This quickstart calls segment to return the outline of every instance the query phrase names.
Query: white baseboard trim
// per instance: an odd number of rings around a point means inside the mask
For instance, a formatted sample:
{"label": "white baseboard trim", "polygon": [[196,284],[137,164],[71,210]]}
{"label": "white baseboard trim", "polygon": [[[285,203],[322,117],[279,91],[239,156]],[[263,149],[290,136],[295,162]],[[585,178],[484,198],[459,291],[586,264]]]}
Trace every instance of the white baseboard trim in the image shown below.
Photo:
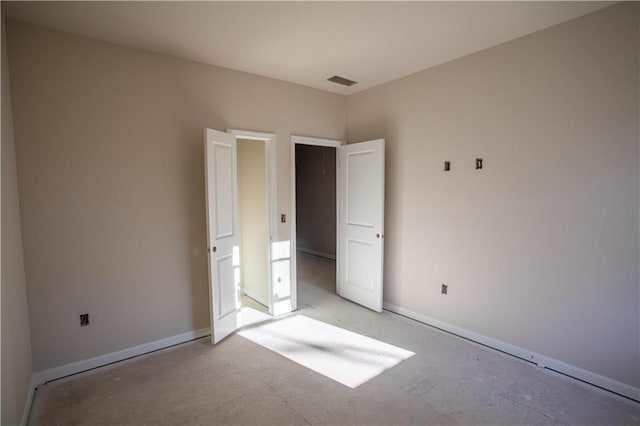
{"label": "white baseboard trim", "polygon": [[172,346],[209,335],[211,331],[210,328],[203,328],[147,343],[110,353],[71,363],[50,369],[38,372],[34,374],[34,382],[36,386],[50,381],[123,360]]}
{"label": "white baseboard trim", "polygon": [[267,301],[261,297],[249,290],[243,289],[242,292],[247,296],[259,303],[267,307],[269,306],[268,301]]}
{"label": "white baseboard trim", "polygon": [[30,385],[25,402],[25,405],[23,411],[22,417],[20,422],[20,426],[25,426],[27,425],[32,405],[36,387],[37,386],[36,381],[35,374],[32,374],[31,379]]}
{"label": "white baseboard trim", "polygon": [[460,327],[426,316],[386,302],[383,305],[385,309],[464,338],[536,364],[540,367],[546,368],[599,387],[640,402],[640,389],[601,375],[528,350]]}
{"label": "white baseboard trim", "polygon": [[336,260],[336,256],[326,253],[313,250],[304,248],[296,248],[297,251],[308,254],[333,260]]}

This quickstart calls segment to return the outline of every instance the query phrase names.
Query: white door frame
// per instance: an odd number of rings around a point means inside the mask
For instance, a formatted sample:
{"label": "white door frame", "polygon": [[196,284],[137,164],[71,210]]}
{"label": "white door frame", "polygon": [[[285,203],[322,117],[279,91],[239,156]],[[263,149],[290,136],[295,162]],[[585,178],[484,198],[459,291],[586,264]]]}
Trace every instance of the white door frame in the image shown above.
{"label": "white door frame", "polygon": [[241,139],[261,141],[265,142],[266,179],[267,183],[268,199],[269,231],[269,241],[267,242],[268,281],[268,293],[269,313],[273,315],[273,306],[272,259],[271,250],[277,228],[277,215],[276,210],[277,204],[276,193],[277,195],[276,180],[276,134],[234,129],[227,129],[227,133],[235,135],[237,139]]}
{"label": "white door frame", "polygon": [[[296,212],[296,179],[295,156],[295,144],[330,147],[337,148],[345,144],[343,141],[328,139],[299,136],[292,135],[290,147],[291,195],[290,236],[291,234],[291,275],[290,279],[292,290],[292,309],[297,311],[297,272],[296,261],[297,263],[296,224],[297,219]],[[338,156],[336,151],[336,222],[338,211],[338,190],[339,186],[338,177]],[[336,251],[338,248],[338,234],[336,236]],[[339,258],[337,251],[336,253],[336,263]],[[336,235],[339,230],[336,225]],[[336,275],[338,269],[336,267]],[[336,284],[337,282],[337,274],[336,276]]]}

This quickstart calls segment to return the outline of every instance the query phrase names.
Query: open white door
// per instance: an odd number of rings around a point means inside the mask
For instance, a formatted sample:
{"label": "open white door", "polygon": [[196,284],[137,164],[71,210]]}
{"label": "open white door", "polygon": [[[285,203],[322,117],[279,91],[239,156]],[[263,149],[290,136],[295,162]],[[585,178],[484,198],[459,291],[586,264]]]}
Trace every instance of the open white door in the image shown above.
{"label": "open white door", "polygon": [[339,167],[338,184],[338,198],[337,291],[339,295],[378,312],[382,312],[383,286],[384,184],[384,139],[345,145],[338,148]]}
{"label": "open white door", "polygon": [[211,312],[212,342],[216,343],[237,329],[239,321],[240,310],[239,277],[239,253],[237,189],[236,136],[227,133],[205,129],[205,163],[208,257],[210,305]]}

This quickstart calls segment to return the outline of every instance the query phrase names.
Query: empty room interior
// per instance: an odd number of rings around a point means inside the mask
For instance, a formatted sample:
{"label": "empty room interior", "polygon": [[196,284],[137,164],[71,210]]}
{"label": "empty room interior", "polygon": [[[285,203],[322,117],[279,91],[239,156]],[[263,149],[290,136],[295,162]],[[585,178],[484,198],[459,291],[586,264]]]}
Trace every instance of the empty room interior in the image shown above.
{"label": "empty room interior", "polygon": [[140,424],[640,424],[640,2],[20,2],[2,1],[1,302],[1,425]]}

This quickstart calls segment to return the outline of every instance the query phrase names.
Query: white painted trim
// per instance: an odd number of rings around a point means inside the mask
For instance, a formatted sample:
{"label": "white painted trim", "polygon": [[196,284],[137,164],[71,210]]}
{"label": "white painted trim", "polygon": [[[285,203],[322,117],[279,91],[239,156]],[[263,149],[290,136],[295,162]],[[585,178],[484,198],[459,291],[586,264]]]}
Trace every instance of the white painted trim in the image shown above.
{"label": "white painted trim", "polygon": [[183,333],[173,336],[106,354],[83,360],[78,361],[50,369],[38,372],[34,374],[34,384],[39,385],[57,379],[127,359],[155,351],[210,335],[211,329],[209,327]]}
{"label": "white painted trim", "polygon": [[274,302],[271,296],[273,294],[272,251],[272,247],[273,241],[277,241],[277,237],[276,233],[278,228],[277,217],[277,186],[276,163],[277,154],[276,147],[276,135],[272,133],[267,133],[233,129],[227,129],[227,132],[234,135],[238,138],[263,141],[265,142],[266,150],[266,177],[268,189],[268,194],[269,236],[270,240],[267,242],[268,281],[268,303],[264,304],[268,307],[270,315],[274,315]]}
{"label": "white painted trim", "polygon": [[291,140],[293,144],[298,144],[318,146],[335,147],[343,146],[344,142],[338,140],[318,138],[309,137],[292,135]]}
{"label": "white painted trim", "polygon": [[303,248],[297,248],[297,251],[324,258],[336,261],[336,257],[337,256],[326,253],[317,251],[311,249]]}
{"label": "white painted trim", "polygon": [[506,353],[536,364],[540,367],[549,369],[618,394],[634,400],[640,402],[640,389],[618,381],[546,356],[469,330],[429,317],[395,305],[385,302],[384,309],[407,317],[483,345]]}
{"label": "white painted trim", "polygon": [[232,129],[227,129],[226,132],[237,136],[243,139],[258,140],[266,141],[271,139],[275,139],[275,134],[271,133],[257,132],[244,130]]}
{"label": "white painted trim", "polygon": [[244,295],[245,295],[257,302],[265,306],[268,306],[268,302],[258,295],[249,290],[250,291],[248,291],[244,289],[242,291]]}
{"label": "white painted trim", "polygon": [[[291,255],[290,262],[290,280],[292,292],[292,310],[297,310],[297,271],[296,224],[296,180],[295,157],[295,144],[321,146],[338,148],[343,145],[343,141],[292,135],[290,142],[290,199],[291,203],[290,224],[290,233],[291,237],[290,244]],[[338,208],[338,155],[336,155],[336,219]],[[340,239],[336,239],[336,242]]]}
{"label": "white painted trim", "polygon": [[295,150],[296,140],[292,135],[290,143],[290,208],[291,208],[289,221],[290,225],[290,277],[291,293],[292,297],[291,304],[293,311],[297,310],[297,266],[296,243],[297,234],[296,229],[296,183]]}
{"label": "white painted trim", "polygon": [[30,385],[25,402],[25,405],[23,411],[22,417],[20,423],[21,426],[26,426],[28,422],[35,393],[36,385],[37,387],[35,374],[32,374]]}

